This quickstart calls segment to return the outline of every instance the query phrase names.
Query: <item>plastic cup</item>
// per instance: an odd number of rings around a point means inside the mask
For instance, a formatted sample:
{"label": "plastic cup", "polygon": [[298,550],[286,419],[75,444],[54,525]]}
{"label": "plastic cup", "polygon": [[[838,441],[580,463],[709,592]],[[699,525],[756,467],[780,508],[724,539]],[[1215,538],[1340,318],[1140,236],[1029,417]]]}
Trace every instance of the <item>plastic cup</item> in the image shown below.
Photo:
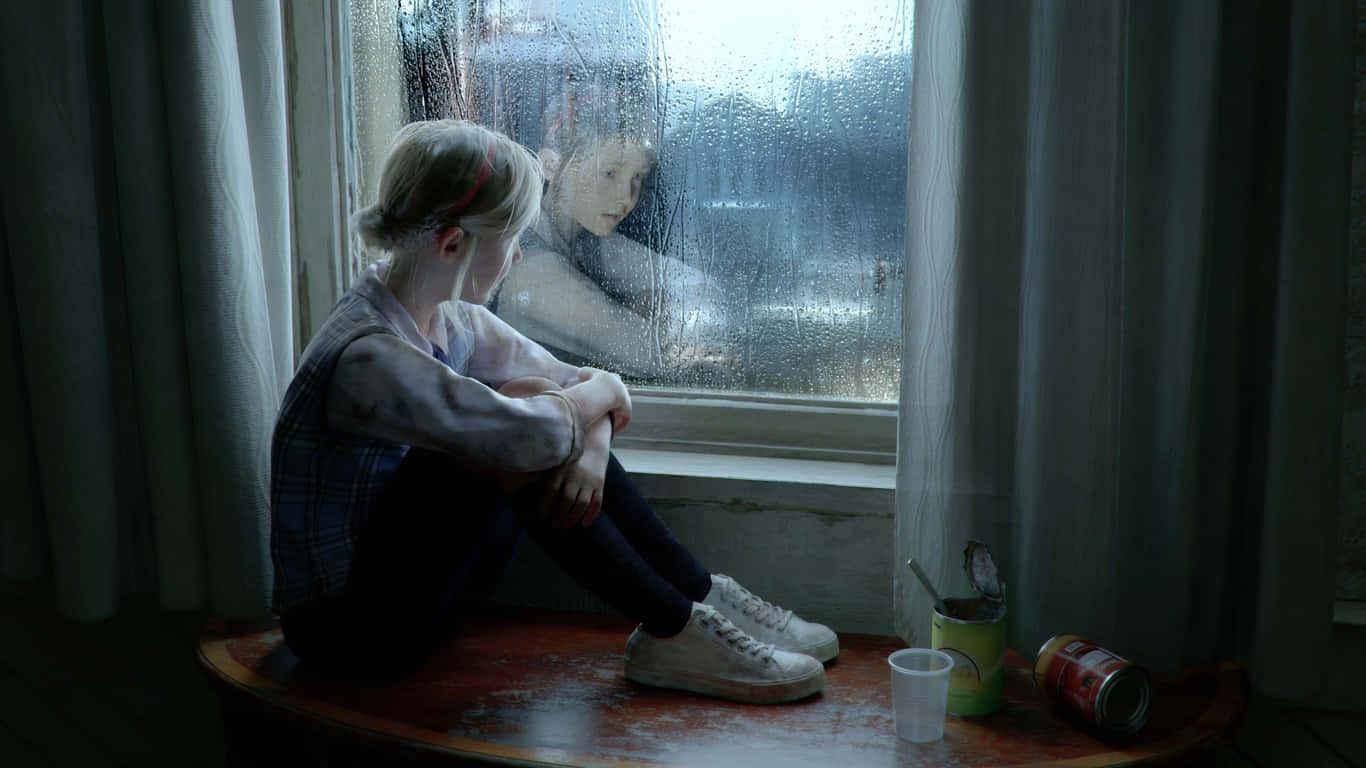
{"label": "plastic cup", "polygon": [[952,658],[942,651],[922,648],[911,648],[894,652],[887,658],[891,669],[895,732],[898,737],[913,742],[932,742],[943,738],[950,673],[954,663]]}

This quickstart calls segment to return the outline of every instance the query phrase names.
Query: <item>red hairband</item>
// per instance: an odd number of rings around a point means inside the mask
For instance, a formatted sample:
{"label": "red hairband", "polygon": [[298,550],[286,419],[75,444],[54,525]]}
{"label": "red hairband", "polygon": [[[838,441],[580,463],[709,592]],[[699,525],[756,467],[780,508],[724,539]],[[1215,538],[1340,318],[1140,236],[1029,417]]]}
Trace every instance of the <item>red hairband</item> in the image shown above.
{"label": "red hairband", "polygon": [[489,141],[484,164],[470,189],[458,200],[451,206],[450,213],[451,217],[458,217],[471,202],[491,174],[493,160],[495,156],[496,141]]}

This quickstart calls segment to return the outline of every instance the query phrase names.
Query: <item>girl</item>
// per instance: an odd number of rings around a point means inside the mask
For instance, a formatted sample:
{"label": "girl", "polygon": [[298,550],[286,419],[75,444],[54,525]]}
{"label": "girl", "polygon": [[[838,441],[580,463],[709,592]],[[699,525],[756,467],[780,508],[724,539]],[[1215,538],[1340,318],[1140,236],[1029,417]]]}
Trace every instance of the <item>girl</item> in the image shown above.
{"label": "girl", "polygon": [[712,374],[721,357],[704,349],[701,338],[719,323],[717,305],[704,274],[678,260],[657,253],[617,232],[617,226],[634,210],[656,162],[655,121],[648,106],[629,100],[626,90],[569,84],[560,101],[547,109],[547,130],[539,155],[549,181],[541,216],[522,243],[526,262],[510,276],[496,304],[499,316],[523,333],[549,347],[563,359],[597,365],[605,364],[625,375],[649,381],[690,368]]}
{"label": "girl", "polygon": [[520,256],[517,238],[539,211],[542,180],[535,157],[505,137],[461,121],[411,123],[399,133],[382,172],[379,203],[357,213],[355,225],[367,242],[390,256],[370,267],[340,300],[306,350],[282,404],[272,446],[272,551],[276,573],[274,597],[287,645],[311,666],[336,671],[409,671],[439,644],[465,605],[485,593],[503,571],[523,528],[565,572],[640,623],[627,642],[626,676],[635,681],[753,702],[785,701],[815,693],[824,683],[822,660],[838,652],[835,634],[755,597],[727,576],[709,574],[662,524],[609,451],[612,433],[629,425],[630,397],[616,374],[563,364],[481,307]]}

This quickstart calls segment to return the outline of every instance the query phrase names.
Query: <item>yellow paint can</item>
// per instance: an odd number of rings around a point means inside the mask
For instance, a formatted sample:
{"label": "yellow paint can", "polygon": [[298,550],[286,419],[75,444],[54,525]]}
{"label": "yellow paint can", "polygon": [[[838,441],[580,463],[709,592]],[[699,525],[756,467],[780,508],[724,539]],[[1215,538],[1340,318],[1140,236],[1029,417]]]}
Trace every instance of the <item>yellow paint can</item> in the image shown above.
{"label": "yellow paint can", "polygon": [[950,676],[947,707],[947,713],[962,716],[986,715],[997,710],[1003,704],[1004,659],[1006,640],[1006,608],[1003,588],[987,548],[979,542],[970,541],[965,552],[965,567],[974,586],[982,596],[975,598],[950,598],[943,600],[946,612],[935,609],[932,618],[931,647],[946,653],[954,659],[954,666]]}

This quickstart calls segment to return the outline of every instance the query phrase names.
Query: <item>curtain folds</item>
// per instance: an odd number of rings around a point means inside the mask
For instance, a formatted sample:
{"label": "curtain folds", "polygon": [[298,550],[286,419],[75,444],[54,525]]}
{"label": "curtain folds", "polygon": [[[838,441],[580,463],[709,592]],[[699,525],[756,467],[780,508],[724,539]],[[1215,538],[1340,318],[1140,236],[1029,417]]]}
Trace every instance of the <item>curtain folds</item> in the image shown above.
{"label": "curtain folds", "polygon": [[[970,594],[962,568],[962,548],[970,537],[989,543],[1007,582],[1010,643],[1028,655],[1055,632],[1078,632],[1162,671],[1221,658],[1248,660],[1259,689],[1284,696],[1312,692],[1319,678],[1272,659],[1323,659],[1331,631],[1341,414],[1352,97],[1351,3],[1061,2],[1046,0],[1005,4],[918,0],[916,5],[897,511],[897,561],[916,556],[949,594]],[[902,566],[895,585],[897,631],[911,643],[928,644],[929,600]]]}
{"label": "curtain folds", "polygon": [[111,615],[124,592],[156,590],[167,609],[204,608],[225,616],[256,617],[268,611],[269,583],[267,475],[270,432],[280,395],[292,369],[287,166],[280,5],[276,2],[133,2],[102,12],[103,5],[63,0],[42,5],[10,4],[1,12],[7,40],[0,58],[10,108],[0,121],[4,167],[0,319],[8,319],[0,343],[8,372],[0,377],[7,418],[3,423],[4,492],[17,502],[0,513],[0,572],[12,579],[52,578],[60,611],[77,619]]}

